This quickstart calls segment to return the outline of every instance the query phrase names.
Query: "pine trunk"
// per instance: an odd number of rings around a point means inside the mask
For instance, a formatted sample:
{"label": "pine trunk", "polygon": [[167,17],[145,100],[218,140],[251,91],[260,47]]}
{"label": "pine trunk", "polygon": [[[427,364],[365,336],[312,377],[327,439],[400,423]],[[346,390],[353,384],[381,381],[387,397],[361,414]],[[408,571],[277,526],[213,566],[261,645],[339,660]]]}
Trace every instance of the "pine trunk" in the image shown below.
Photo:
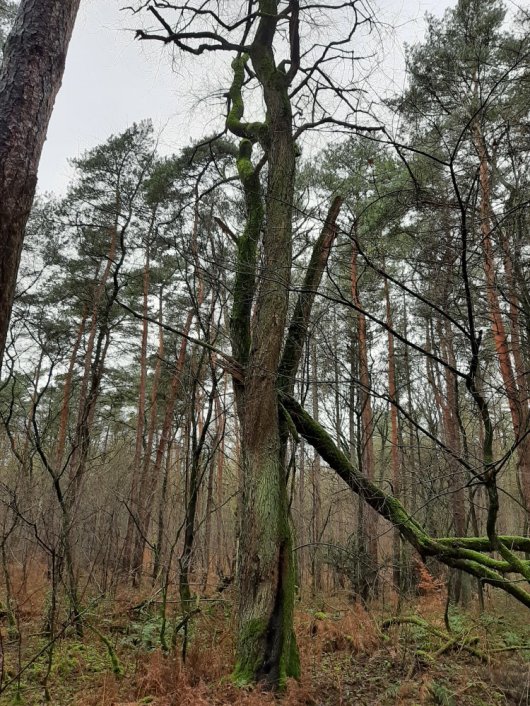
{"label": "pine trunk", "polygon": [[[358,251],[354,240],[352,243],[351,274],[351,287],[352,301],[357,311],[358,361],[360,389],[359,391],[361,430],[359,442],[361,450],[360,458],[362,471],[371,482],[375,478],[375,466],[374,445],[373,441],[374,429],[373,415],[370,395],[371,385],[368,358],[368,347],[366,318],[363,312],[359,289],[359,280],[357,264]],[[363,514],[364,518],[363,527],[363,538],[359,538],[363,544],[365,540],[371,566],[368,569],[368,574],[365,578],[373,592],[377,591],[378,544],[377,539],[377,532],[378,518],[371,508],[365,508]]]}
{"label": "pine trunk", "polygon": [[[398,414],[396,405],[397,399],[395,354],[394,345],[394,337],[391,331],[393,327],[393,319],[388,280],[385,279],[384,286],[386,313],[386,321],[388,328],[388,387],[390,400],[391,442],[391,476],[394,496],[399,499],[401,494],[401,483],[400,460]],[[396,589],[400,592],[402,583],[401,574],[402,561],[401,556],[401,540],[398,528],[393,528],[393,578]]]}
{"label": "pine trunk", "polygon": [[132,576],[134,585],[138,585],[142,574],[143,566],[143,557],[150,526],[155,493],[166,452],[170,442],[173,415],[185,363],[188,341],[187,337],[189,333],[194,315],[194,309],[190,309],[183,330],[184,334],[175,366],[165,409],[164,418],[154,464],[151,464],[150,457],[146,454],[145,461],[139,485],[139,505],[137,521],[139,530],[134,541],[132,557]]}
{"label": "pine trunk", "polygon": [[0,367],[2,362],[26,225],[32,205],[36,187],[38,166],[56,96],[61,84],[65,66],[67,51],[81,0],[22,0],[11,32],[5,44],[0,72],[0,343]]}
{"label": "pine trunk", "polygon": [[480,160],[479,174],[481,227],[487,295],[494,342],[506,396],[508,400],[515,440],[519,441],[518,450],[518,470],[523,502],[528,513],[530,510],[530,435],[526,433],[529,422],[528,402],[524,389],[520,390],[515,376],[510,353],[510,349],[499,300],[495,271],[495,260],[491,221],[492,208],[491,203],[491,177],[486,148],[479,126],[475,126],[474,132],[475,144]]}

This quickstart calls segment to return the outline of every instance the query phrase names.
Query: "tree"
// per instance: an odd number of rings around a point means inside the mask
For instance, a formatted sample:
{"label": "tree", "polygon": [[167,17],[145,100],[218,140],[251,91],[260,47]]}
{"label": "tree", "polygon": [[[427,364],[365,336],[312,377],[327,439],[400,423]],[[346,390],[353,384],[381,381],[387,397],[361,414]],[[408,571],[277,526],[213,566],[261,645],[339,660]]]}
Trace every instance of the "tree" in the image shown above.
{"label": "tree", "polygon": [[[164,651],[193,639],[188,627],[211,572],[212,527],[222,527],[224,546],[217,563],[221,590],[231,584],[239,546],[237,682],[279,687],[299,670],[293,629],[294,591],[311,573],[316,592],[349,577],[353,593],[368,598],[376,568],[383,587],[392,560],[396,588],[403,584],[406,540],[421,560],[438,559],[428,569],[464,571],[509,593],[530,608],[528,538],[524,536],[516,486],[515,454],[520,450],[492,336],[483,246],[489,236],[499,305],[517,385],[528,387],[528,290],[524,276],[528,263],[528,141],[522,100],[501,100],[481,126],[489,152],[482,160],[472,131],[451,115],[465,100],[460,94],[447,112],[429,95],[434,79],[448,78],[439,100],[451,95],[453,75],[425,49],[402,105],[409,105],[401,142],[376,133],[369,142],[356,135],[304,164],[300,154],[305,130],[334,124],[334,130],[353,128],[352,92],[334,80],[344,71],[343,45],[337,46],[337,73],[329,69],[338,28],[350,27],[339,14],[354,7],[337,1],[338,20],[320,48],[310,25],[332,6],[285,3],[225,7],[221,18],[209,4],[198,7],[149,2],[163,33],[142,32],[196,55],[227,51],[225,137],[209,137],[172,157],[158,159],[149,125],[134,126],[77,160],[78,178],[61,204],[42,199],[30,222],[9,340],[4,356],[8,376],[0,386],[1,438],[0,543],[9,609],[17,616],[17,602],[9,600],[9,556],[28,556],[36,541],[50,568],[51,601],[47,630],[52,639],[72,621],[82,630],[80,603],[118,589],[126,567],[138,585],[144,567],[162,596],[148,605],[161,616],[159,638]],[[295,547],[315,559],[295,575],[291,505],[300,537]],[[447,27],[441,22],[428,49],[435,55]],[[435,70],[420,91],[416,81],[428,62]],[[178,583],[180,591],[171,638],[169,614]],[[514,86],[525,85],[523,70],[512,72]],[[495,154],[496,132],[507,154]]]}
{"label": "tree", "polygon": [[0,52],[4,48],[5,41],[16,15],[17,4],[8,0],[0,0]]}
{"label": "tree", "polygon": [[44,3],[37,0],[21,0],[10,35],[6,41],[0,75],[0,208],[0,366],[3,357],[25,230],[36,188],[38,166],[56,96],[61,84],[68,46],[81,0],[53,0]]}
{"label": "tree", "polygon": [[[451,164],[453,183],[449,188],[463,213],[464,225],[482,252],[487,310],[477,313],[488,320],[517,446],[520,484],[523,502],[530,507],[530,451],[528,427],[530,421],[519,320],[520,296],[513,278],[513,257],[504,224],[500,221],[495,202],[507,200],[506,190],[513,192],[506,170],[509,166],[502,150],[509,151],[509,124],[520,124],[528,113],[513,90],[513,85],[522,85],[528,59],[528,36],[504,32],[503,26],[506,10],[499,0],[460,0],[455,8],[447,12],[442,21],[430,17],[427,42],[415,47],[409,54],[410,87],[403,97],[402,109],[417,125],[417,142],[436,151],[439,157]],[[503,259],[508,288],[504,293],[498,273]],[[510,309],[506,316],[502,299],[507,297]],[[475,211],[471,196],[479,202]]]}
{"label": "tree", "polygon": [[[310,6],[329,17],[335,11],[332,33],[311,49],[300,45],[311,36],[300,29],[307,15],[297,2],[260,1],[255,13],[241,8],[221,17],[216,9],[145,2],[162,32],[139,30],[139,38],[173,44],[181,51],[197,56],[212,52],[231,53],[233,78],[228,95],[226,129],[240,139],[237,168],[246,203],[247,222],[238,240],[230,328],[232,356],[222,355],[232,374],[241,432],[242,472],[242,506],[239,573],[239,628],[235,677],[240,684],[258,680],[272,687],[284,685],[285,679],[298,673],[297,651],[292,629],[293,587],[292,533],[288,508],[286,451],[289,437],[303,436],[355,492],[359,493],[370,506],[398,527],[401,534],[424,556],[435,556],[450,567],[462,569],[511,593],[528,606],[530,595],[515,582],[507,582],[504,575],[512,571],[527,578],[530,569],[514,554],[527,546],[524,538],[501,538],[489,530],[487,539],[436,540],[410,516],[396,498],[383,492],[378,485],[359,472],[325,432],[294,399],[294,382],[307,336],[312,306],[333,244],[341,197],[334,201],[300,279],[293,272],[292,251],[297,139],[308,129],[330,124],[355,130],[353,118],[358,109],[343,86],[339,85],[330,66],[343,63],[354,31],[362,22],[356,2]],[[381,317],[364,310],[359,297],[329,298],[365,316],[426,357],[437,361],[466,383],[487,430],[485,438],[485,466],[478,471],[458,457],[477,479],[491,477],[491,464],[500,469],[505,461],[493,462],[487,405],[477,382],[479,338],[470,320],[472,353],[469,373],[463,372],[395,330]],[[244,120],[248,90],[257,85],[266,110],[265,120],[248,122]],[[353,30],[345,37],[336,36],[347,12],[353,13]],[[459,456],[455,449],[447,449],[433,431],[422,431],[451,455]],[[497,509],[493,484],[489,484],[492,517]],[[412,194],[418,181],[411,169],[407,166]],[[501,550],[502,562],[487,556],[487,552]],[[428,307],[436,305],[418,294],[419,300]],[[289,292],[294,288],[298,293],[291,306]],[[282,62],[277,58],[287,47],[288,55]],[[360,387],[371,385],[365,373]],[[417,293],[398,282],[410,296]],[[388,278],[384,269],[376,268],[379,275]],[[365,429],[372,429],[366,414]],[[314,112],[304,119],[307,107]]]}
{"label": "tree", "polygon": [[[332,205],[304,277],[311,292],[300,293],[290,324],[288,318],[292,263],[292,227],[298,138],[308,129],[333,122],[350,126],[358,111],[346,91],[349,75],[343,87],[330,77],[346,56],[353,56],[351,40],[359,26],[369,21],[356,2],[321,4],[313,7],[329,17],[332,24],[347,27],[344,36],[315,44],[299,29],[304,19],[311,29],[312,10],[305,17],[297,1],[260,0],[256,9],[241,7],[231,17],[221,17],[215,9],[175,8],[176,29],[172,28],[156,2],[146,4],[164,31],[162,35],[140,29],[138,37],[173,43],[182,51],[197,55],[216,50],[233,54],[233,75],[225,128],[240,140],[237,168],[246,203],[247,219],[243,232],[237,239],[237,258],[230,325],[232,357],[240,372],[234,376],[234,391],[241,432],[242,508],[240,536],[238,636],[234,679],[239,683],[259,681],[273,688],[284,685],[287,677],[299,675],[299,659],[293,628],[295,577],[291,523],[288,504],[286,452],[290,426],[278,403],[279,389],[292,393],[315,294],[331,248],[341,201],[337,198]],[[245,122],[244,89],[253,82],[259,88],[267,116],[261,121]],[[293,106],[303,122],[296,126]],[[280,61],[277,56],[287,49],[287,57]],[[307,51],[301,47],[302,36],[307,40]],[[266,183],[261,175],[267,165]],[[308,101],[315,109],[306,111]]]}

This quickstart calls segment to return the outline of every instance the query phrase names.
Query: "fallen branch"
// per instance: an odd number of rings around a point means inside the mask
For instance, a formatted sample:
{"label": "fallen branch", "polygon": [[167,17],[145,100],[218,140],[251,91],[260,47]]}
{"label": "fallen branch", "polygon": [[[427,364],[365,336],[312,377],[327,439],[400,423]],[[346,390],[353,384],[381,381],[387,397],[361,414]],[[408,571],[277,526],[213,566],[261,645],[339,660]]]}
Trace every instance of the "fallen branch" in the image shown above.
{"label": "fallen branch", "polygon": [[473,646],[480,639],[477,637],[466,637],[461,634],[451,636],[444,631],[432,625],[418,616],[397,616],[384,620],[381,626],[384,631],[395,625],[408,624],[415,625],[424,629],[439,638],[445,641],[443,645],[433,653],[431,653],[421,650],[421,656],[425,655],[434,660],[443,654],[453,649],[463,649],[487,664],[488,658],[486,654]]}

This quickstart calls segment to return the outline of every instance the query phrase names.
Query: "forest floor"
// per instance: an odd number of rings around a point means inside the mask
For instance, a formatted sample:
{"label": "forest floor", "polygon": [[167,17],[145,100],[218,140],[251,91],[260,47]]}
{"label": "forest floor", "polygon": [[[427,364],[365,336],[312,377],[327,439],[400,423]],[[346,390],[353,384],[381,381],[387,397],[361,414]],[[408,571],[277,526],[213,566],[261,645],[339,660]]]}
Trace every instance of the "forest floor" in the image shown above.
{"label": "forest floor", "polygon": [[[220,706],[231,704],[243,706],[350,706],[416,706],[422,704],[465,706],[530,705],[530,624],[524,610],[511,603],[481,614],[450,609],[450,636],[444,623],[444,600],[441,594],[426,596],[401,606],[399,616],[412,621],[386,626],[384,622],[398,614],[390,605],[364,607],[339,596],[314,603],[299,603],[296,616],[296,630],[301,652],[302,681],[289,683],[285,694],[279,699],[265,693],[237,688],[230,683],[233,654],[233,618],[229,598],[198,602],[199,611],[189,623],[186,660],[182,660],[183,634],[178,634],[175,653],[164,654],[159,643],[163,624],[159,592],[140,602],[129,595],[118,596],[112,601],[102,600],[85,613],[85,634],[81,640],[69,626],[53,645],[51,665],[48,642],[42,633],[42,614],[30,597],[18,607],[22,640],[15,639],[4,623],[1,629],[0,704],[24,704],[32,706],[44,703],[46,689],[49,703],[59,706],[74,704],[80,706]],[[173,617],[166,624],[166,642],[172,642]],[[167,612],[170,616],[177,604],[169,602]]]}

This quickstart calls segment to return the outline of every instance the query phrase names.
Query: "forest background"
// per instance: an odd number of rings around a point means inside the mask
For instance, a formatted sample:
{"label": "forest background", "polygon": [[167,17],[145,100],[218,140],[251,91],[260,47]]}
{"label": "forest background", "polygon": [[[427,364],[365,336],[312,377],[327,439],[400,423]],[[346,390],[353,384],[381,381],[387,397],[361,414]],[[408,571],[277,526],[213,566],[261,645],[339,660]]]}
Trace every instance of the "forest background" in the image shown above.
{"label": "forest background", "polygon": [[[440,19],[428,17],[425,40],[408,49],[404,89],[380,95],[385,66],[373,53],[384,35],[371,7],[357,1],[306,7],[263,0],[256,12],[232,8],[230,15],[146,1],[128,15],[149,55],[168,47],[178,71],[217,87],[208,106],[208,131],[170,154],[149,119],[125,127],[74,159],[65,195],[39,195],[31,211],[1,374],[1,551],[4,597],[0,688],[11,700],[112,703],[119,694],[177,704],[175,692],[202,684],[201,699],[245,700],[246,693],[222,685],[221,672],[236,685],[284,690],[299,703],[361,699],[412,699],[442,703],[465,693],[470,703],[526,702],[529,684],[514,690],[509,670],[527,670],[528,636],[517,622],[530,608],[528,514],[530,503],[530,294],[528,289],[529,17],[524,8],[461,0]],[[389,671],[378,687],[360,685],[346,663],[343,654],[377,655],[374,671]],[[184,666],[206,656],[209,638],[227,651],[214,674]],[[403,623],[410,627],[399,637],[389,646],[383,632]],[[507,628],[495,610],[507,604],[516,621]],[[458,668],[449,678],[444,655],[456,651]],[[93,666],[96,697],[81,684]],[[340,657],[315,666],[315,649]],[[501,658],[508,685],[489,667]],[[72,682],[74,694],[58,685],[63,672]],[[318,693],[318,683],[331,684],[328,696]]]}

